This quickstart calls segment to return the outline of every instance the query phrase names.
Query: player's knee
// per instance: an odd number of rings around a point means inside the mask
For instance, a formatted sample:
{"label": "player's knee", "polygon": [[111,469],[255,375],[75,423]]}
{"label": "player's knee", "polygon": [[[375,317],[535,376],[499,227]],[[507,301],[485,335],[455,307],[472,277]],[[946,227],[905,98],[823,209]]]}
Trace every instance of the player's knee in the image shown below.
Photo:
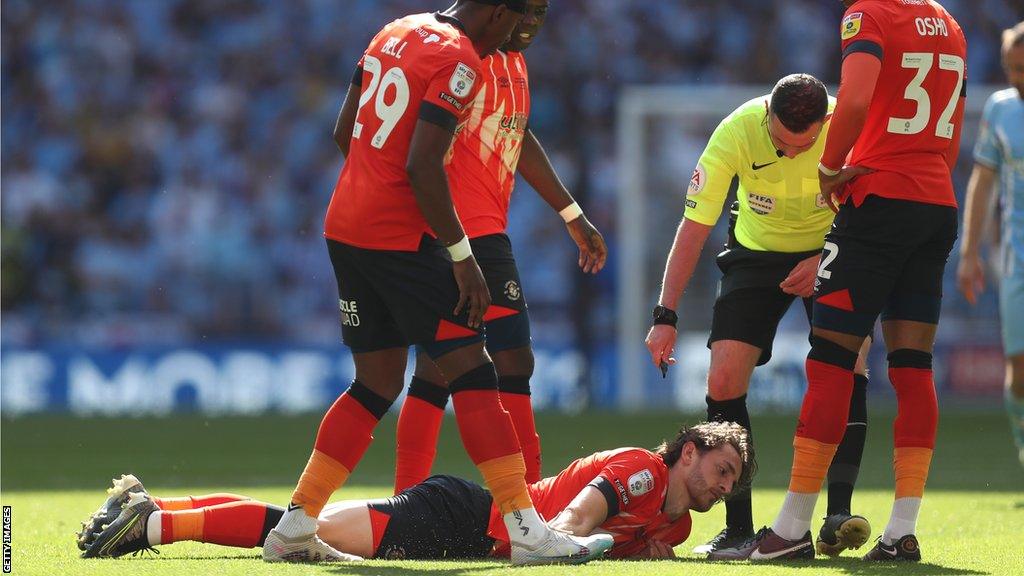
{"label": "player's knee", "polygon": [[739,374],[723,369],[713,371],[709,373],[708,382],[708,395],[713,400],[720,401],[738,398],[746,393],[750,382]]}
{"label": "player's knee", "polygon": [[522,376],[528,378],[533,376],[535,365],[535,360],[531,346],[526,346],[514,349],[496,352],[492,355],[496,370],[499,376]]}

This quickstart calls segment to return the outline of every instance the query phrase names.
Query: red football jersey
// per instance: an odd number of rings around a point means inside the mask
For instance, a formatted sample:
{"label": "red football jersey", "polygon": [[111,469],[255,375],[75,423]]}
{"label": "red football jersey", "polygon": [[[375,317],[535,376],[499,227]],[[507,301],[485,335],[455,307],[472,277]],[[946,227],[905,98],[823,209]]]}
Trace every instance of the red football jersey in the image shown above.
{"label": "red football jersey", "polygon": [[[646,549],[648,540],[655,537],[671,546],[678,545],[688,538],[691,528],[691,516],[689,511],[673,522],[662,512],[668,487],[668,469],[659,455],[641,448],[622,448],[598,453],[574,461],[555,477],[546,478],[529,486],[530,494],[539,514],[547,520],[554,519],[588,484],[603,478],[616,493],[618,514],[611,515],[598,529],[611,535],[615,543],[609,554],[616,558],[634,556]],[[508,556],[510,551],[507,529],[497,508],[492,506],[488,534],[496,540],[494,556]]]}
{"label": "red football jersey", "polygon": [[526,61],[520,52],[497,52],[483,60],[480,90],[447,158],[447,172],[455,206],[466,233],[471,238],[504,232],[506,228],[509,203],[515,181],[515,174],[520,155],[530,109],[530,97]]}
{"label": "red football jersey", "polygon": [[963,113],[962,98],[966,81],[966,41],[960,26],[942,6],[931,0],[860,0],[847,9],[841,28],[843,57],[855,52],[868,52],[882,59],[882,66],[864,127],[851,153],[848,164],[874,168],[877,172],[855,179],[849,187],[857,205],[869,194],[934,204],[956,206],[947,155],[958,136]]}
{"label": "red football jersey", "polygon": [[361,85],[359,104],[348,156],[337,181],[325,221],[325,235],[333,240],[368,249],[416,251],[424,233],[430,233],[430,229],[416,202],[406,170],[411,139],[418,119],[424,117],[440,123],[452,119],[462,121],[479,88],[480,59],[471,42],[454,19],[438,14],[415,14],[396,20],[383,28],[371,42],[360,61],[361,77],[352,80]]}

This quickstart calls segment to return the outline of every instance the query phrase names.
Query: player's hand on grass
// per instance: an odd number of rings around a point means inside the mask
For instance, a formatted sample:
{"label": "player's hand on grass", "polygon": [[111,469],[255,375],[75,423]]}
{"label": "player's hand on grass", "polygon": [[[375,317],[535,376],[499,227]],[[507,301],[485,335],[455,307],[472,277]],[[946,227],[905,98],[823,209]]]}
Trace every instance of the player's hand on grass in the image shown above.
{"label": "player's hand on grass", "polygon": [[818,268],[821,255],[820,253],[803,260],[794,267],[782,283],[780,283],[780,288],[784,293],[799,296],[803,298],[810,297],[813,293]]}
{"label": "player's hand on grass", "polygon": [[971,305],[975,305],[978,297],[985,290],[985,278],[984,267],[981,259],[978,255],[962,254],[957,269],[957,284],[960,291]]}
{"label": "player's hand on grass", "polygon": [[607,247],[603,237],[583,214],[566,224],[569,233],[579,248],[579,255],[578,264],[585,273],[597,273],[604,267],[607,257]]}
{"label": "player's hand on grass", "polygon": [[471,256],[460,261],[453,263],[453,270],[460,294],[458,303],[454,310],[454,315],[459,315],[463,309],[468,309],[468,326],[475,328],[479,327],[483,320],[484,315],[491,302],[489,291],[481,271],[474,257]]}
{"label": "player's hand on grass", "polygon": [[677,334],[677,330],[670,325],[662,324],[658,324],[651,327],[645,342],[648,349],[651,355],[652,362],[656,367],[660,367],[662,362],[672,366],[676,363],[676,359],[671,356],[674,350]]}
{"label": "player's hand on grass", "polygon": [[676,558],[672,547],[662,541],[655,539],[647,540],[647,548],[639,556],[643,558],[655,559]]}
{"label": "player's hand on grass", "polygon": [[838,213],[838,204],[840,203],[844,189],[847,183],[859,176],[874,172],[874,170],[863,166],[846,166],[840,170],[839,174],[832,176],[827,175],[819,170],[818,174],[821,193],[824,200],[833,212]]}

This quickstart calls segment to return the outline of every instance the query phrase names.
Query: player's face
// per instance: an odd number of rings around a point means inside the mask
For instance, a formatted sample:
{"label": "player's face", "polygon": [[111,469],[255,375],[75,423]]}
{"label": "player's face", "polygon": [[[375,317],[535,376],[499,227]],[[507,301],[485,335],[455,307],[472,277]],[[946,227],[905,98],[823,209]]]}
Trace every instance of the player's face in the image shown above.
{"label": "player's face", "polygon": [[739,475],[742,465],[740,457],[735,448],[727,444],[699,455],[696,463],[687,480],[687,487],[691,498],[690,509],[699,512],[706,512],[716,503],[731,492]]}
{"label": "player's face", "polygon": [[523,51],[529,47],[545,21],[549,7],[549,0],[527,0],[526,5],[526,13],[516,28],[515,28],[509,41],[503,48],[507,51],[519,52]]}
{"label": "player's face", "polygon": [[799,133],[789,131],[773,114],[769,113],[769,117],[767,125],[769,136],[774,146],[788,158],[794,158],[814,146],[821,132],[824,122],[817,122],[811,125],[806,131]]}
{"label": "player's face", "polygon": [[485,56],[493,53],[510,39],[513,29],[519,24],[524,15],[510,9],[504,5],[498,5],[493,9],[491,17],[485,30],[479,47],[480,55]]}
{"label": "player's face", "polygon": [[1024,99],[1024,43],[1010,49],[1004,53],[1003,60],[1003,64],[1009,84],[1013,87],[1017,89],[1020,97]]}

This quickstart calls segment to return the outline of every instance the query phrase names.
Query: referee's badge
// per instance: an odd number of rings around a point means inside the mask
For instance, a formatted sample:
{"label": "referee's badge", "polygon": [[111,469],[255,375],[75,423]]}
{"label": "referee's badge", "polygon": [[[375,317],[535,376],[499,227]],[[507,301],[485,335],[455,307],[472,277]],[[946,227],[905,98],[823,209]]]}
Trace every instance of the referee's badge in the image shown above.
{"label": "referee's badge", "polygon": [[704,188],[707,177],[705,168],[700,164],[698,164],[695,169],[692,175],[689,183],[687,195],[698,195]]}

